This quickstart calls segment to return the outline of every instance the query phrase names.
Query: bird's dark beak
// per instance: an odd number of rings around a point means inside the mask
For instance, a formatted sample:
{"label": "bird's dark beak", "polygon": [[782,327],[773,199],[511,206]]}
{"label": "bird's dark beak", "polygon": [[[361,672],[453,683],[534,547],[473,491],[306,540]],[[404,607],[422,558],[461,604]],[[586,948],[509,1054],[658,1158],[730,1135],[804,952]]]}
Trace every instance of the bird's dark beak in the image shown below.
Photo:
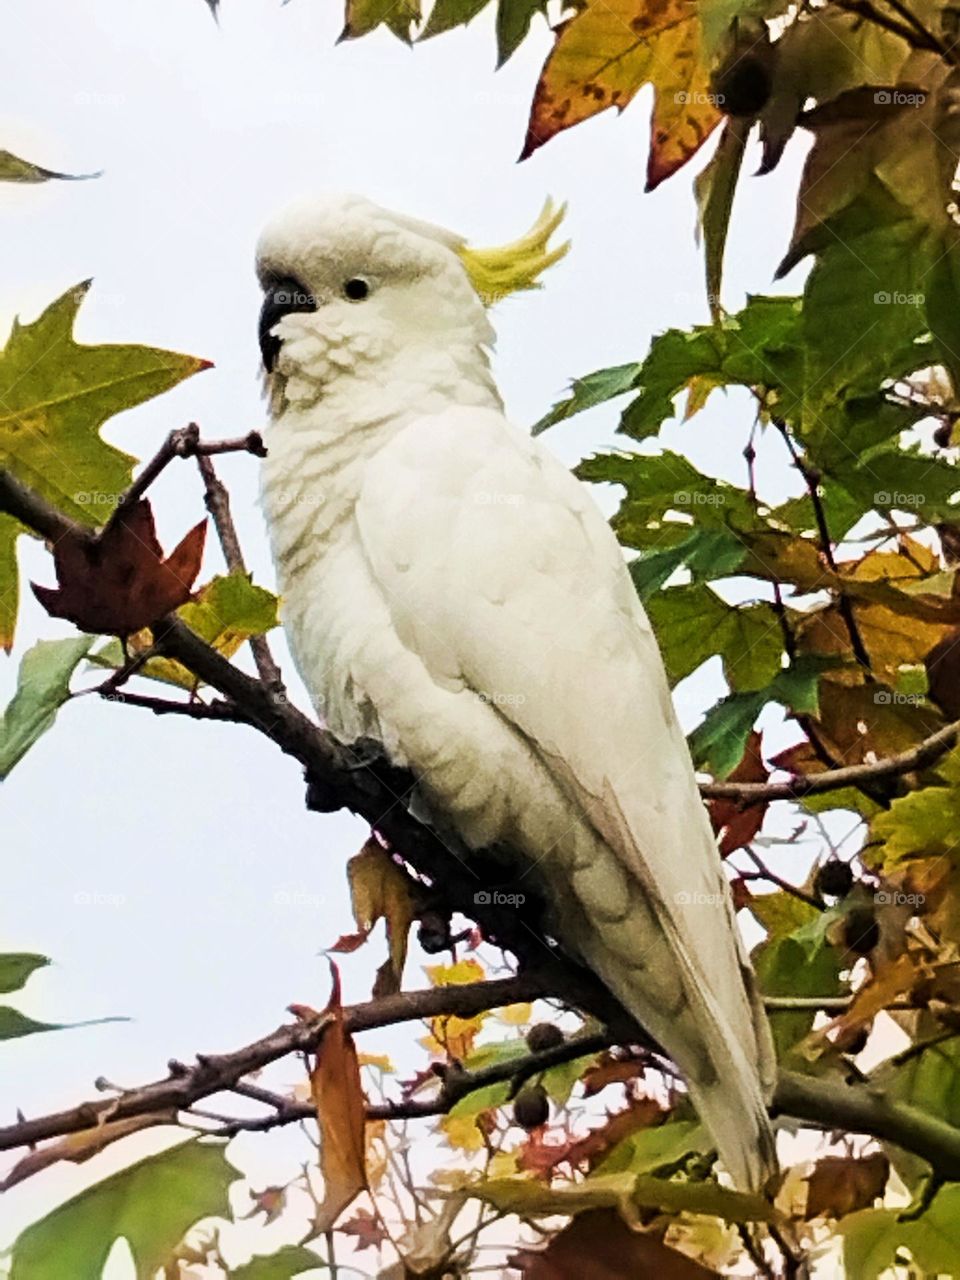
{"label": "bird's dark beak", "polygon": [[259,344],[266,372],[272,372],[281,348],[281,340],[270,332],[285,315],[295,312],[314,312],[317,308],[317,298],[293,278],[283,278],[274,281],[267,286],[259,320]]}

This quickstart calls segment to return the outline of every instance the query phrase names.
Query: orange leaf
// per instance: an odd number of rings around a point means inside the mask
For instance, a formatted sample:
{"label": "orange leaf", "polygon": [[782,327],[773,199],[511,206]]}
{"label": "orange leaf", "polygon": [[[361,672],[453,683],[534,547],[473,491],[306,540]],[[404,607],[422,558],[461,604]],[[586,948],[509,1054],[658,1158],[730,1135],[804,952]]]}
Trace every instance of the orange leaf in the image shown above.
{"label": "orange leaf", "polygon": [[365,1104],[356,1049],[352,1038],[344,1028],[339,971],[332,963],[333,990],[325,1012],[332,1015],[332,1020],[325,1030],[315,1064],[310,1073],[311,1096],[316,1109],[321,1142],[320,1165],[324,1183],[324,1200],[318,1212],[314,1230],[319,1234],[331,1230],[340,1214],[367,1186],[365,1163]]}
{"label": "orange leaf", "polygon": [[695,153],[721,119],[701,51],[701,27],[695,0],[588,0],[578,14],[556,28],[556,43],[544,66],[534,96],[528,130],[521,158],[525,158],[556,134],[612,106],[622,111],[644,84],[652,83],[655,91],[647,185],[650,190],[683,165]]}
{"label": "orange leaf", "polygon": [[143,498],[93,541],[78,535],[66,534],[57,541],[53,550],[58,589],[32,585],[36,597],[52,616],[65,618],[89,633],[125,636],[138,632],[187,602],[200,569],[205,541],[206,521],[202,521],[185,536],[166,560],[157,538],[150,502]]}

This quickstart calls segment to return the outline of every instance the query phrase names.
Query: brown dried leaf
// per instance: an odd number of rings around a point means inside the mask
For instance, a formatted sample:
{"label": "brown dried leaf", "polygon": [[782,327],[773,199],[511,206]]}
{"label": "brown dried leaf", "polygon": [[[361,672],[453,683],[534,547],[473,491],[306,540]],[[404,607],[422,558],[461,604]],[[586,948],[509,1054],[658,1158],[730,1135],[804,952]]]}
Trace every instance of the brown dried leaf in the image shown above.
{"label": "brown dried leaf", "polygon": [[174,1109],[102,1123],[94,1128],[67,1135],[49,1144],[32,1150],[20,1160],[0,1183],[0,1193],[7,1190],[37,1173],[62,1160],[66,1160],[79,1164],[97,1154],[113,1142],[146,1128],[165,1124],[176,1125],[177,1113]]}
{"label": "brown dried leaf", "polygon": [[31,584],[39,601],[52,616],[69,619],[83,631],[99,634],[127,636],[146,628],[188,601],[202,561],[207,521],[197,523],[165,560],[157,537],[149,500],[143,499],[107,527],[97,541],[69,533],[58,540],[52,549],[59,588],[49,588]]}
{"label": "brown dried leaf", "polygon": [[805,1218],[810,1219],[820,1217],[839,1218],[856,1211],[871,1207],[877,1199],[882,1199],[890,1170],[889,1159],[881,1151],[862,1158],[828,1156],[818,1160],[808,1180],[808,1192]]}
{"label": "brown dried leaf", "polygon": [[331,1230],[340,1214],[367,1186],[365,1163],[365,1104],[356,1049],[352,1038],[344,1028],[339,971],[332,964],[333,990],[325,1012],[333,1016],[324,1033],[315,1064],[310,1073],[311,1096],[316,1109],[321,1142],[320,1165],[324,1183],[324,1200],[317,1213],[315,1229],[319,1235]]}
{"label": "brown dried leaf", "polygon": [[582,1280],[586,1275],[592,1280],[622,1280],[627,1276],[660,1280],[701,1280],[718,1274],[668,1246],[655,1236],[632,1230],[615,1210],[601,1209],[583,1212],[553,1238],[544,1251],[524,1250],[509,1259],[509,1265],[519,1271],[526,1280]]}

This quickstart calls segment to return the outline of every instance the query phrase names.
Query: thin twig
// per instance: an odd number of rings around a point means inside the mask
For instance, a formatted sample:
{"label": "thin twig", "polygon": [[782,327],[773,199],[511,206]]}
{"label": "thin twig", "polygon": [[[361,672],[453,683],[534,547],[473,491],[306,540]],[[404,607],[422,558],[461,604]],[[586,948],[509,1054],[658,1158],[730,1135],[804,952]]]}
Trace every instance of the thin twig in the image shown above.
{"label": "thin twig", "polygon": [[[217,475],[209,454],[198,453],[196,461],[204,483],[204,499],[206,507],[213,520],[228,568],[232,572],[246,574],[246,565],[231,511],[229,493]],[[248,641],[260,678],[269,689],[276,694],[283,693],[284,687],[279,667],[274,661],[268,641],[264,635],[253,635]]]}

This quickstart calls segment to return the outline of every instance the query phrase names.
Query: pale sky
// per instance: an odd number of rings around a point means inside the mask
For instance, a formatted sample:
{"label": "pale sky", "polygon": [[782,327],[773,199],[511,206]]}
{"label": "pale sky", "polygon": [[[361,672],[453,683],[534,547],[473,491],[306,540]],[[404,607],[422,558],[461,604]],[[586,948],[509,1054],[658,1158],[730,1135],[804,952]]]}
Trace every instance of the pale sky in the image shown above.
{"label": "pale sky", "polygon": [[[649,97],[644,92],[621,119],[609,113],[555,140],[518,166],[530,94],[551,38],[543,21],[510,64],[496,75],[492,9],[470,27],[409,51],[387,32],[335,47],[343,16],[334,0],[224,0],[219,29],[200,0],[7,0],[0,60],[5,106],[0,145],[57,171],[105,171],[96,182],[0,188],[0,333],[16,313],[29,320],[67,287],[93,276],[77,332],[86,341],[144,342],[209,358],[217,367],[108,425],[107,438],[145,459],[170,429],[195,418],[208,438],[261,428],[253,248],[261,223],[289,199],[325,188],[350,189],[464,233],[476,244],[504,242],[526,229],[548,194],[567,201],[573,250],[539,293],[508,301],[493,316],[500,335],[495,367],[509,412],[522,425],[536,421],[574,375],[642,356],[654,332],[707,319],[689,169],[648,197],[643,190]],[[363,842],[363,825],[345,814],[322,818],[304,812],[299,770],[259,736],[238,726],[177,722],[89,697],[64,708],[58,725],[15,770],[3,791],[2,950],[43,951],[56,963],[34,977],[17,1004],[32,1016],[55,1022],[124,1014],[134,1021],[31,1037],[2,1046],[4,1122],[85,1099],[100,1074],[127,1086],[162,1076],[168,1058],[237,1046],[275,1027],[291,1000],[321,1005],[326,999],[327,967],[320,951],[350,926],[343,863]],[[795,144],[777,174],[745,183],[735,213],[724,301],[732,311],[749,292],[771,291],[771,276],[786,243],[803,144]],[[718,396],[695,423],[668,427],[665,439],[711,473],[742,483],[749,408]],[[61,1165],[0,1198],[0,1249],[30,1220],[116,1164],[115,1148],[84,1169]],[[256,496],[256,460],[232,457],[222,463],[250,567],[265,586],[273,583]],[[203,514],[197,476],[187,464],[172,468],[152,494],[161,537],[170,545]],[[567,462],[615,442],[616,408],[605,408],[556,428],[544,438]],[[69,626],[46,618],[27,590],[14,660],[0,659],[0,705],[9,699],[22,650],[37,637],[69,634]],[[289,1173],[293,1137],[236,1144],[233,1154],[262,1183]],[[347,1001],[366,998],[382,946],[373,944],[342,963]],[[688,728],[718,690],[713,664],[681,690],[680,709]],[[40,546],[22,542],[25,577],[50,584],[53,568]],[[778,455],[760,465],[778,497],[797,488]],[[366,1047],[403,1052],[413,1032],[366,1037]],[[287,678],[294,676],[279,639],[273,640]],[[406,981],[421,985],[415,955]],[[292,1062],[273,1079],[296,1080]],[[215,551],[208,554],[208,574],[221,569]]]}

